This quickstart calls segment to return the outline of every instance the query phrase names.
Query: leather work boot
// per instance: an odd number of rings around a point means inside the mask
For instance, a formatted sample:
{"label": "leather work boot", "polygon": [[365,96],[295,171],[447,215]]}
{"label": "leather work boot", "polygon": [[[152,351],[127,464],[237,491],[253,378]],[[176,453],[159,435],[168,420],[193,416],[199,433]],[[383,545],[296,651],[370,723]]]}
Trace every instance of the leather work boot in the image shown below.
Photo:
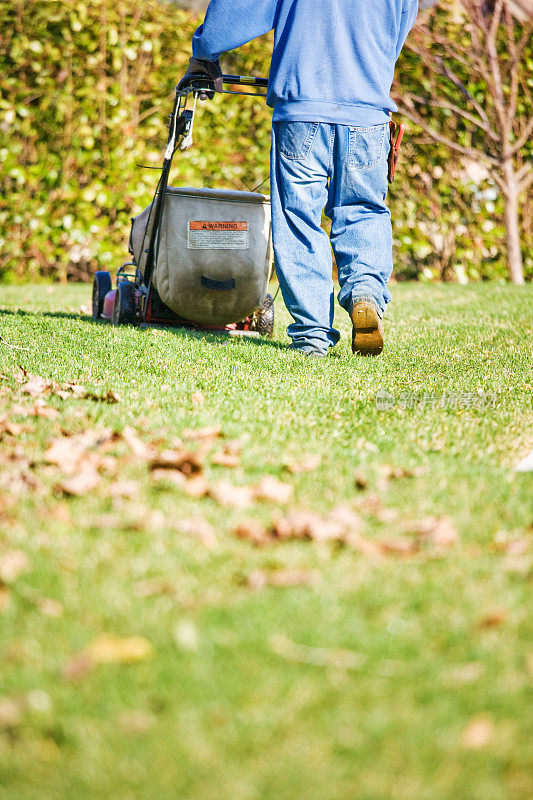
{"label": "leather work boot", "polygon": [[383,322],[376,307],[371,301],[361,300],[355,303],[351,312],[351,317],[353,325],[352,336],[352,353],[365,356],[377,356],[383,351],[384,343]]}

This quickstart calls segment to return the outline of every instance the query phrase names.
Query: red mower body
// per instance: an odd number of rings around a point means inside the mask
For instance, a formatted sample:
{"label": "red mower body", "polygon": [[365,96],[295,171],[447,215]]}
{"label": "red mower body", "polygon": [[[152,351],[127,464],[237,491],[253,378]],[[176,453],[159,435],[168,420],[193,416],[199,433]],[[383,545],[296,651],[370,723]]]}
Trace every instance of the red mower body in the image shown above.
{"label": "red mower body", "polygon": [[[253,332],[253,323],[250,317],[236,323],[231,323],[224,326],[214,326],[199,324],[177,316],[163,305],[153,290],[149,291],[144,313],[140,313],[142,309],[143,292],[135,289],[135,301],[136,309],[142,320],[142,324],[149,326],[182,327],[207,331],[240,331]],[[102,311],[99,318],[108,322],[112,322],[117,288],[106,292],[103,302]]]}
{"label": "red mower body", "polygon": [[105,296],[103,308],[101,316],[104,320],[111,321],[112,319],[112,315],[116,292],[116,289],[113,289]]}

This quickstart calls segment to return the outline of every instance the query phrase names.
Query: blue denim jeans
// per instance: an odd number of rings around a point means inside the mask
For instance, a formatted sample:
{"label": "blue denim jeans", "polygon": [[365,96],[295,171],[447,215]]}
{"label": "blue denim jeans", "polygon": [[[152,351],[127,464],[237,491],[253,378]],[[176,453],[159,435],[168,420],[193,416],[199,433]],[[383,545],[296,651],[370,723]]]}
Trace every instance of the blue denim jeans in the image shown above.
{"label": "blue denim jeans", "polygon": [[[294,347],[306,350],[326,350],[337,343],[340,334],[333,328],[334,304],[331,246],[336,258],[340,288],[338,302],[349,314],[354,303],[360,299],[371,299],[382,314],[391,298],[387,286],[392,270],[392,233],[390,213],[386,203],[387,185],[387,159],[390,146],[387,123],[371,127],[359,127],[313,122],[278,122],[273,125],[271,160],[271,188],[273,239],[276,269],[284,301],[294,321],[287,329]],[[332,222],[330,240],[321,225],[323,209]]]}

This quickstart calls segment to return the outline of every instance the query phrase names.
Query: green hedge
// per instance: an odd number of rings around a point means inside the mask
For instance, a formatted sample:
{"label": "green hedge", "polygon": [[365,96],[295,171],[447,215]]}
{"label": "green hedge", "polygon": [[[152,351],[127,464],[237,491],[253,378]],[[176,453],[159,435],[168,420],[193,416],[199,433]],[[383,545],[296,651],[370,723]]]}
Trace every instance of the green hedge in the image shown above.
{"label": "green hedge", "polygon": [[[116,269],[125,258],[129,219],[150,201],[158,173],[136,165],[158,166],[166,140],[166,124],[174,87],[187,65],[192,34],[200,20],[173,5],[146,0],[142,3],[133,0],[76,2],[65,0],[5,0],[0,6],[0,281],[88,279],[96,268]],[[398,277],[449,278],[505,277],[505,263],[502,254],[503,231],[497,199],[476,201],[474,187],[461,182],[458,163],[442,148],[435,148],[413,132],[391,201],[395,224]],[[195,147],[175,159],[173,184],[253,188],[269,173],[270,113],[261,99],[219,97],[201,106],[195,124]],[[267,73],[272,39],[266,37],[224,57],[224,69],[244,74]],[[420,66],[405,56],[398,73],[418,81]]]}

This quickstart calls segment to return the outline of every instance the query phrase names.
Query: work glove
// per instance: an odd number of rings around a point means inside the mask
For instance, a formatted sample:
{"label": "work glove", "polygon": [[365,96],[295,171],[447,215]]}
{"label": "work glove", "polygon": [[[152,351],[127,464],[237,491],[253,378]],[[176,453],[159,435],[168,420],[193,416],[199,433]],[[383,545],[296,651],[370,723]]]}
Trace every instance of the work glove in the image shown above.
{"label": "work glove", "polygon": [[213,87],[214,91],[218,92],[222,92],[223,88],[223,82],[220,64],[218,59],[212,62],[191,57],[187,71],[184,77],[178,84],[178,91],[181,91],[185,86],[189,77],[192,76],[200,78],[207,78],[210,83]]}

